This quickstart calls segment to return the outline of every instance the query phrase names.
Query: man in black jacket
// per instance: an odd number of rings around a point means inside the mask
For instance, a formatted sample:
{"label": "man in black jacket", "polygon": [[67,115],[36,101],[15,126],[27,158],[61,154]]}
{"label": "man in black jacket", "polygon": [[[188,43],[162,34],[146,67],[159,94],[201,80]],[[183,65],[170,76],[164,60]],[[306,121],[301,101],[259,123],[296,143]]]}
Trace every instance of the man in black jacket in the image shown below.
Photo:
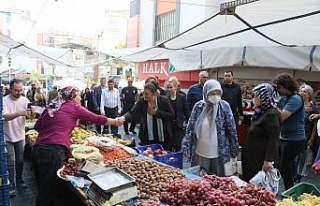
{"label": "man in black jacket", "polygon": [[239,119],[241,122],[244,118],[243,116],[242,101],[242,95],[241,90],[239,85],[234,82],[233,72],[231,71],[228,71],[224,72],[224,82],[221,84],[223,92],[222,99],[228,102],[230,105],[236,124],[238,124]]}

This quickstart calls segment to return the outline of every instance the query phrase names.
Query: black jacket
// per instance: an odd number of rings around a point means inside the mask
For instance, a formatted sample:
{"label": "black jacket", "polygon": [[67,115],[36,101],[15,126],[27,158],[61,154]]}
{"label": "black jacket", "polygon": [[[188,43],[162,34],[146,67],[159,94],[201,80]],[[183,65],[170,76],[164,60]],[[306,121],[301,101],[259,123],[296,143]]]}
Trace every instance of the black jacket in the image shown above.
{"label": "black jacket", "polygon": [[[180,93],[177,93],[176,102],[176,106],[175,117],[176,125],[181,128],[183,127],[183,123],[185,122],[187,123],[189,119],[190,115],[190,112],[188,103],[186,99],[186,96]],[[170,98],[169,96],[168,98]]]}
{"label": "black jacket", "polygon": [[[161,143],[164,148],[167,148],[172,138],[172,131],[171,126],[173,118],[174,120],[175,115],[169,100],[166,96],[162,95],[157,96],[158,108],[155,116],[163,120],[162,122],[163,126],[164,137],[164,141],[165,142]],[[142,146],[143,145],[149,144],[148,137],[147,118],[148,102],[146,101],[142,98],[139,99],[139,100],[130,111],[125,114],[124,115],[125,119],[130,121],[133,118],[139,117],[139,121],[140,125],[139,130],[139,138],[141,142]]]}
{"label": "black jacket", "polygon": [[230,105],[232,112],[236,120],[238,117],[239,116],[243,116],[242,99],[242,95],[241,90],[239,85],[233,82],[231,85],[225,84],[227,83],[222,83],[221,86],[223,91],[222,98],[223,100],[227,101]]}

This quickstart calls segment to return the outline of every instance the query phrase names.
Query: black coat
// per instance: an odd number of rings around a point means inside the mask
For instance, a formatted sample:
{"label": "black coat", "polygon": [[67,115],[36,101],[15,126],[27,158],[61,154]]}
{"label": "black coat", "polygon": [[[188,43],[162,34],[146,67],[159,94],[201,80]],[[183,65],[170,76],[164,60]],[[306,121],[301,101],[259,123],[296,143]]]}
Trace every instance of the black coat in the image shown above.
{"label": "black coat", "polygon": [[[190,116],[190,112],[188,103],[186,99],[186,96],[180,93],[177,93],[176,100],[176,111],[175,117],[176,125],[181,128],[183,128],[183,123],[185,122],[187,123]],[[169,96],[168,98],[170,98]]]}
{"label": "black coat", "polygon": [[153,142],[149,141],[148,134],[147,122],[147,118],[148,102],[141,98],[140,99],[134,106],[131,110],[125,114],[124,115],[125,119],[129,121],[133,118],[139,117],[140,128],[139,129],[139,138],[141,142],[141,145],[145,145],[155,143],[163,144],[162,145],[165,149],[168,148],[169,143],[172,138],[172,131],[171,127],[172,121],[175,117],[175,115],[170,103],[169,99],[165,96],[161,95],[157,97],[158,108],[155,116],[158,118],[162,119],[163,128],[164,136],[164,142]]}

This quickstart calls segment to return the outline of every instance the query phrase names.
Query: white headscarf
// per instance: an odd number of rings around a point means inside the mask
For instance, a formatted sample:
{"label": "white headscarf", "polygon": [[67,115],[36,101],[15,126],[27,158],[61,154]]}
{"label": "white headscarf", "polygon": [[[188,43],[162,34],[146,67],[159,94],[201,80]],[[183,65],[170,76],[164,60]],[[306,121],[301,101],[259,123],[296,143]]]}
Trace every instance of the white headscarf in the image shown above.
{"label": "white headscarf", "polygon": [[221,86],[221,85],[217,80],[211,79],[205,82],[203,89],[203,100],[201,100],[205,102],[205,105],[198,119],[195,124],[195,129],[197,137],[199,137],[201,136],[202,124],[205,118],[208,118],[209,122],[211,122],[209,131],[216,130],[216,126],[215,122],[218,106],[218,104],[212,104],[212,103],[208,101],[208,93],[209,93],[214,90],[218,90],[222,93],[220,93],[221,97],[223,92]]}

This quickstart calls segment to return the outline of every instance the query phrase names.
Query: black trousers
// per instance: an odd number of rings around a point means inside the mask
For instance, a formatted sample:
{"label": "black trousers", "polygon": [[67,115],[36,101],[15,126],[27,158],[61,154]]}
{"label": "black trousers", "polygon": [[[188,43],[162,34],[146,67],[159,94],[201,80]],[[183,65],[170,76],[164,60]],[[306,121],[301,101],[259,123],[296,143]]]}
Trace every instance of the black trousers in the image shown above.
{"label": "black trousers", "polygon": [[[115,118],[119,116],[118,111],[118,106],[114,107],[116,108],[112,108],[104,107],[105,113],[105,115],[109,118]],[[110,126],[111,128],[111,130],[109,130],[109,126],[110,125],[106,125],[107,131],[105,129],[103,133],[119,134],[118,133],[118,127],[113,125]]]}
{"label": "black trousers", "polygon": [[293,186],[294,186],[294,175],[296,174],[295,170],[297,169],[295,165],[295,161],[298,156],[305,141],[290,141],[280,140],[279,144],[280,148],[280,160],[279,169],[284,182],[285,188],[287,190]]}
{"label": "black trousers", "polygon": [[[134,131],[136,125],[136,121],[135,118],[132,118],[129,130],[128,131],[129,123],[130,122],[126,121],[124,123],[124,131],[126,132],[130,131]],[[123,115],[127,112],[131,110],[133,107],[135,103],[136,102],[124,102],[122,114]]]}
{"label": "black trousers", "polygon": [[64,190],[65,190],[64,181],[59,178],[56,173],[59,168],[61,168],[66,157],[66,153],[67,149],[62,146],[56,145],[35,145],[32,150],[31,159],[32,157],[32,162],[35,173],[36,180],[38,185],[38,195],[36,199],[36,206],[52,206],[57,205]]}

